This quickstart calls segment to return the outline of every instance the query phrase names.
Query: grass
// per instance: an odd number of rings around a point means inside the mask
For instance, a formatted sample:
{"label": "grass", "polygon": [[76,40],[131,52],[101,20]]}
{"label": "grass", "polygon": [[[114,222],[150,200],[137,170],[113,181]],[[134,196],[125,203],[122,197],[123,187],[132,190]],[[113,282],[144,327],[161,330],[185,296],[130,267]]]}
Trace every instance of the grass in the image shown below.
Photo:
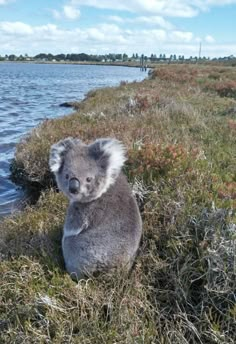
{"label": "grass", "polygon": [[[235,188],[236,184],[235,161],[236,103],[233,92],[219,93],[219,82],[233,89],[236,78],[236,70],[231,67],[169,65],[160,67],[154,71],[151,78],[140,83],[121,83],[120,87],[91,91],[79,105],[79,111],[62,118],[46,121],[32,131],[27,138],[18,145],[12,167],[12,177],[28,189],[32,186],[41,190],[41,195],[36,205],[27,207],[24,211],[4,219],[0,223],[0,342],[7,343],[158,343],[164,344],[203,343],[236,343],[236,264],[235,260],[236,248],[236,201]],[[48,155],[51,144],[66,136],[76,136],[87,142],[99,137],[112,136],[122,140],[127,147],[128,160],[124,170],[137,197],[143,220],[143,236],[138,257],[128,279],[120,273],[115,276],[104,275],[77,283],[73,282],[64,269],[60,243],[67,202],[54,188],[54,182],[48,168]]]}

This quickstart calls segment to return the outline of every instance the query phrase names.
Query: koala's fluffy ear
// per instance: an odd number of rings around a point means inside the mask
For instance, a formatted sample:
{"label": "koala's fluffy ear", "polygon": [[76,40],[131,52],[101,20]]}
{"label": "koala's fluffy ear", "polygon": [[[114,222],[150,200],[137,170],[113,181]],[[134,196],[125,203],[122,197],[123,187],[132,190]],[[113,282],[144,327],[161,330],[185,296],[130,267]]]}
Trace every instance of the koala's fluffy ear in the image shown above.
{"label": "koala's fluffy ear", "polygon": [[126,159],[125,154],[125,148],[123,144],[119,141],[115,139],[108,138],[106,139],[99,139],[97,140],[89,146],[89,152],[102,168],[106,170],[108,177],[115,178],[117,177]]}
{"label": "koala's fluffy ear", "polygon": [[72,137],[68,137],[68,138],[61,140],[57,143],[52,145],[51,147],[49,161],[49,165],[50,169],[53,173],[57,173],[62,165],[63,163],[63,159],[65,155],[65,153],[75,145],[75,144],[80,142],[80,140],[71,138]]}

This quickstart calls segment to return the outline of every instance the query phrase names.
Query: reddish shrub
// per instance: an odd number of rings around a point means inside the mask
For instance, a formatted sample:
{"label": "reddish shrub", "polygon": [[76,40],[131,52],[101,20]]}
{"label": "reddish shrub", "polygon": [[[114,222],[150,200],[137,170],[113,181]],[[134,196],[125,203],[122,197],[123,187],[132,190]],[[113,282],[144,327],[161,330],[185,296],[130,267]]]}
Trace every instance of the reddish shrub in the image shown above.
{"label": "reddish shrub", "polygon": [[136,108],[137,108],[141,111],[145,111],[149,107],[149,103],[148,98],[145,94],[145,96],[140,95],[136,95],[135,98],[136,104]]}
{"label": "reddish shrub", "polygon": [[198,72],[197,70],[193,68],[189,68],[188,66],[183,66],[185,67],[181,67],[173,69],[172,68],[164,67],[159,68],[155,69],[152,73],[152,77],[153,79],[158,78],[162,80],[174,82],[183,83],[187,82],[191,83],[191,82],[195,81]]}
{"label": "reddish shrub", "polygon": [[177,167],[184,161],[186,161],[188,154],[185,150],[182,145],[171,145],[165,146],[161,144],[157,145],[149,143],[143,146],[138,150],[129,150],[128,170],[130,175],[133,176],[142,174],[143,177],[151,177],[151,179],[165,174],[173,168]]}
{"label": "reddish shrub", "polygon": [[232,80],[224,80],[226,81],[221,81],[213,83],[208,83],[205,85],[205,89],[208,90],[216,91],[220,97],[229,97],[236,98],[236,81]]}
{"label": "reddish shrub", "polygon": [[231,119],[227,121],[229,129],[232,131],[236,131],[236,120],[233,120]]}
{"label": "reddish shrub", "polygon": [[141,113],[141,111],[145,111],[151,106],[154,104],[155,104],[159,103],[160,99],[159,94],[157,94],[155,90],[154,90],[147,93],[148,92],[137,93],[135,97],[134,96],[135,104],[135,108],[139,110]]}
{"label": "reddish shrub", "polygon": [[235,200],[236,198],[236,182],[225,182],[218,190],[218,197],[221,199],[230,199]]}

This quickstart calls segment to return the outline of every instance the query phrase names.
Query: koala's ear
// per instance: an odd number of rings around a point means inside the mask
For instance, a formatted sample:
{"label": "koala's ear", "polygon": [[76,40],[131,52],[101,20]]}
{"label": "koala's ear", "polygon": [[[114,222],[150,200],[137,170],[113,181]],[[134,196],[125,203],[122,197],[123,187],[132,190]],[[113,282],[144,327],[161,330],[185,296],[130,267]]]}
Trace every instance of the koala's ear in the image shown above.
{"label": "koala's ear", "polygon": [[106,170],[108,176],[112,177],[116,177],[119,173],[126,159],[125,154],[125,148],[123,144],[118,140],[114,139],[106,138],[108,139],[99,139],[89,146],[89,151],[92,156],[98,163],[102,168]]}
{"label": "koala's ear", "polygon": [[63,164],[63,160],[66,152],[74,146],[75,144],[80,142],[81,141],[70,137],[63,140],[61,140],[57,143],[52,145],[51,147],[49,161],[49,166],[51,171],[55,173],[57,173],[62,165]]}

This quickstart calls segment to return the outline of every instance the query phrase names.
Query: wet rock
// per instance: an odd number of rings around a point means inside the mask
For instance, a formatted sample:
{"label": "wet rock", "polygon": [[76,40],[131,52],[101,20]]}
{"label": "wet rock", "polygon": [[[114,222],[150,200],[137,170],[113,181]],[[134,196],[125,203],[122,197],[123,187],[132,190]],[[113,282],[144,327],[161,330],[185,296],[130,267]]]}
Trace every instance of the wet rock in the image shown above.
{"label": "wet rock", "polygon": [[68,107],[66,108],[71,107],[75,109],[78,109],[79,107],[79,102],[66,102],[62,103],[58,106],[63,107]]}

